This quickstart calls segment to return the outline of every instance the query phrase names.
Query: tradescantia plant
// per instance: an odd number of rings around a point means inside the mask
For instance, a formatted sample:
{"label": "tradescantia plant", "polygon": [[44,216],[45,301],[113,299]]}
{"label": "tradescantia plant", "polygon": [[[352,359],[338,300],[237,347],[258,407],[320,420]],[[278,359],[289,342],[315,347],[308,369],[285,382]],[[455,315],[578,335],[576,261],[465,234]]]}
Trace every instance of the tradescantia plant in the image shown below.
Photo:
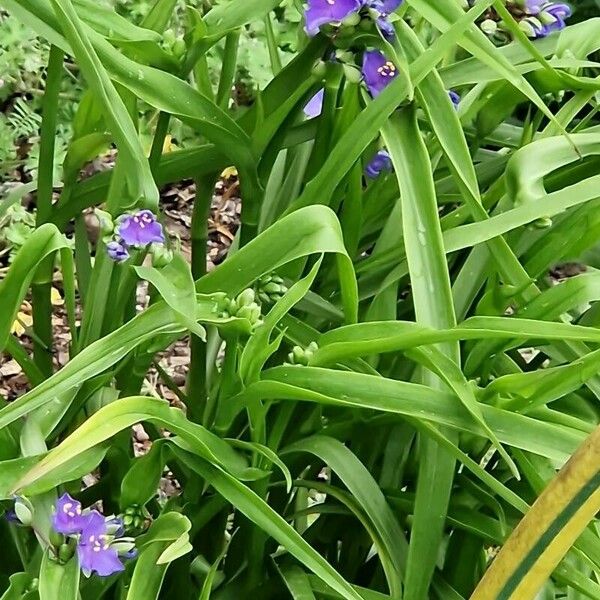
{"label": "tradescantia plant", "polygon": [[[2,501],[0,599],[114,600],[267,598],[370,600],[600,598],[600,497],[598,276],[600,123],[598,118],[600,17],[568,24],[572,8],[557,2],[428,0],[220,0],[187,7],[183,48],[162,43],[176,2],[157,0],[138,24],[91,0],[1,0],[4,7],[49,42],[36,189],[36,228],[16,254],[0,283],[0,347],[20,365],[29,382],[28,392],[0,408],[0,497]],[[242,200],[241,227],[225,262],[206,273],[207,217],[216,178],[230,164],[239,172]],[[241,27],[264,21],[273,77],[246,112],[229,108]],[[78,108],[60,182],[53,181],[56,115],[66,59],[77,66],[87,90]],[[193,177],[196,183],[191,232],[191,262],[187,262],[162,219],[159,187]],[[181,408],[159,398],[145,382],[160,353],[189,335],[190,355],[186,386],[179,386],[160,368],[159,375],[180,400]],[[70,333],[69,362],[54,370],[51,294],[54,284],[62,293]],[[299,18],[297,53],[284,67],[273,26],[274,10]],[[180,122],[196,130],[199,144],[163,154],[166,136]],[[146,157],[136,126],[141,105],[157,113],[152,149]],[[118,149],[114,168],[83,179],[79,171],[111,143]],[[33,352],[11,331],[24,300],[31,302]],[[218,90],[210,84],[205,53],[217,45],[223,54]],[[141,422],[150,438],[149,450],[134,455],[129,429]],[[578,262],[580,274],[570,278],[550,276],[556,264]],[[99,224],[98,240],[89,240],[84,213],[93,207]],[[165,471],[178,483],[179,494],[156,493]],[[141,308],[136,303],[140,282],[148,284],[149,301]],[[1,215],[21,198],[17,189],[0,208]]]}

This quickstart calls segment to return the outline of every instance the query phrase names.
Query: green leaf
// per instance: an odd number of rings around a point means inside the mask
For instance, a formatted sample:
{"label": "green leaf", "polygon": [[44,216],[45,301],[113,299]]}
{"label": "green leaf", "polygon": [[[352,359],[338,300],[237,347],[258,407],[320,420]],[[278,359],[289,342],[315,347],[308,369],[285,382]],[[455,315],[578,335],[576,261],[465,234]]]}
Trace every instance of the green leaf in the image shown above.
{"label": "green leaf", "polygon": [[202,294],[207,290],[220,290],[232,295],[239,293],[260,277],[298,258],[317,253],[335,253],[337,257],[338,272],[346,319],[349,322],[356,322],[358,297],[355,276],[351,261],[344,246],[342,233],[336,216],[329,208],[321,206],[311,206],[282,218],[237,252],[221,265],[199,280],[196,284],[196,290]]}
{"label": "green leaf", "polygon": [[152,525],[148,532],[137,539],[136,543],[139,553],[127,595],[127,600],[148,600],[158,598],[166,571],[171,562],[191,551],[192,547],[189,542],[188,533],[192,525],[188,518],[176,512],[165,512]]}
{"label": "green leaf", "polygon": [[50,556],[50,550],[45,550],[40,568],[39,585],[38,592],[41,600],[55,600],[59,598],[66,600],[78,600],[79,596],[79,588],[80,570],[78,561],[76,557],[71,558],[67,563],[63,565],[58,562],[57,559]]}
{"label": "green leaf", "polygon": [[348,600],[363,600],[362,596],[353,589],[318,552],[317,552],[277,513],[254,492],[230,475],[195,456],[190,455],[174,447],[173,452],[182,462],[197,472],[203,477],[224,497],[251,520],[280,543],[286,550],[322,579],[326,583]]}

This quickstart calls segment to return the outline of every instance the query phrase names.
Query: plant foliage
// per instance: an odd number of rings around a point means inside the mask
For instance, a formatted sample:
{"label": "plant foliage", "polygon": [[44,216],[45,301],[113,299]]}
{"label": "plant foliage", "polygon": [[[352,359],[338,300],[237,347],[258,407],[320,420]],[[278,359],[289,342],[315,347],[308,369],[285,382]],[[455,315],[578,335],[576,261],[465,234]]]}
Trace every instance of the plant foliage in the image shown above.
{"label": "plant foliage", "polygon": [[[598,257],[600,189],[600,11],[596,0],[571,7],[553,2],[366,0],[203,0],[185,6],[174,0],[107,5],[86,0],[1,0],[1,67],[0,174],[21,173],[25,183],[9,187],[0,204],[0,348],[18,364],[28,383],[24,393],[0,404],[0,500],[6,517],[1,521],[0,600],[109,600],[270,598],[370,600],[600,599],[600,331]],[[241,224],[225,262],[206,272],[208,211],[219,172],[238,170],[241,193]],[[190,261],[165,224],[161,188],[194,179]],[[160,357],[183,340],[189,347],[184,386],[160,366]],[[57,331],[52,327],[57,301],[69,332],[68,359],[56,369]],[[147,440],[143,453],[132,444],[131,429],[143,426]],[[88,166],[111,149],[108,168],[96,172]],[[171,392],[170,403],[157,392],[157,381]]]}

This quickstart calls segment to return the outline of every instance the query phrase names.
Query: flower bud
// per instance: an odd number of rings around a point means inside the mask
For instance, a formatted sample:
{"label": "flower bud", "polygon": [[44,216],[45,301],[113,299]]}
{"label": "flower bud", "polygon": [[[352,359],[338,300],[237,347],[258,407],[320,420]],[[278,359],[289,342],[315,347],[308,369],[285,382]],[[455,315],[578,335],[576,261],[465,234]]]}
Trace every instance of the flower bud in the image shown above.
{"label": "flower bud", "polygon": [[528,37],[532,38],[536,38],[542,36],[544,29],[542,25],[539,20],[533,17],[529,17],[525,19],[522,19],[519,23],[519,27]]}
{"label": "flower bud", "polygon": [[157,268],[165,267],[172,261],[173,257],[173,252],[163,244],[154,243],[150,245],[150,252],[152,256],[152,265]]}
{"label": "flower bud", "polygon": [[318,344],[315,342],[311,342],[305,349],[299,346],[294,346],[292,350],[288,355],[289,363],[297,365],[302,365],[307,366],[312,358],[314,354],[318,349]]}
{"label": "flower bud", "polygon": [[343,68],[344,74],[346,78],[349,82],[357,84],[361,82],[362,76],[361,72],[355,67],[344,63]]}
{"label": "flower bud", "polygon": [[255,291],[251,288],[247,288],[238,295],[236,299],[238,306],[243,307],[248,306],[254,303],[255,299]]}
{"label": "flower bud", "polygon": [[173,55],[177,58],[183,57],[186,51],[186,46],[185,41],[181,38],[177,38],[172,45],[172,49]]}
{"label": "flower bud", "polygon": [[99,223],[99,227],[102,237],[106,238],[105,241],[112,236],[114,229],[114,224],[112,216],[107,212],[100,209],[96,208],[94,213]]}
{"label": "flower bud", "polygon": [[33,506],[29,500],[24,497],[19,496],[15,500],[14,508],[14,512],[16,516],[20,523],[26,526],[31,526],[33,519],[33,513],[34,511]]}
{"label": "flower bud", "polygon": [[53,529],[51,529],[49,535],[49,540],[52,545],[56,548],[60,548],[65,542],[65,536],[62,534],[57,532]]}
{"label": "flower bud", "polygon": [[488,35],[492,35],[496,33],[498,28],[497,22],[491,19],[486,19],[481,22],[479,26],[482,31]]}
{"label": "flower bud", "polygon": [[58,557],[59,561],[63,564],[69,561],[73,557],[74,553],[74,547],[70,544],[64,543],[59,546],[58,551]]}
{"label": "flower bud", "polygon": [[551,218],[547,217],[544,217],[537,219],[531,224],[538,229],[546,229],[552,226],[553,222]]}
{"label": "flower bud", "polygon": [[352,13],[351,13],[342,20],[342,26],[356,26],[360,22],[361,18],[359,14],[355,12],[354,12]]}

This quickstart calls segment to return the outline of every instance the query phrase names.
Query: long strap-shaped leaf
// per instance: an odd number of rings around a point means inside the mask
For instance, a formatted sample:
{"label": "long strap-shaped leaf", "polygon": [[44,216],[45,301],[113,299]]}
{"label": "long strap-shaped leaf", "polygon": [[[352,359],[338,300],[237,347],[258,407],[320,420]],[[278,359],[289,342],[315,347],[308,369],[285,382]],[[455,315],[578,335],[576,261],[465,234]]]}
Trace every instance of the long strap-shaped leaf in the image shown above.
{"label": "long strap-shaped leaf", "polygon": [[[102,104],[104,116],[108,122],[121,156],[127,166],[124,170],[130,190],[130,203],[141,198],[152,205],[158,206],[158,192],[136,130],[125,105],[103,67],[70,0],[52,0],[53,7],[62,24],[62,30],[71,47],[89,86]],[[118,207],[109,207],[110,210]]]}
{"label": "long strap-shaped leaf", "polygon": [[221,469],[183,450],[177,446],[173,446],[172,451],[175,456],[190,468],[197,472],[213,486],[215,490],[235,506],[242,513],[281,544],[288,552],[300,561],[323,581],[347,600],[364,600],[340,574],[294,529],[277,513],[253,491],[248,487]]}
{"label": "long strap-shaped leaf", "polygon": [[[404,241],[410,275],[417,323],[436,328],[450,328],[456,324],[449,277],[442,238],[430,160],[417,123],[415,106],[411,106],[396,113],[381,130],[393,162],[401,191]],[[421,600],[427,597],[427,592],[438,557],[454,474],[455,459],[432,438],[421,436],[419,470],[406,573],[405,596],[406,600]],[[455,364],[459,362],[459,344],[450,342],[439,347]],[[446,385],[430,371],[423,371],[423,381],[434,388],[443,389]],[[455,433],[445,432],[453,438]]]}
{"label": "long strap-shaped leaf", "polygon": [[600,508],[600,427],[598,427],[581,446],[535,503],[511,535],[472,595],[470,600],[532,600],[562,558]]}

